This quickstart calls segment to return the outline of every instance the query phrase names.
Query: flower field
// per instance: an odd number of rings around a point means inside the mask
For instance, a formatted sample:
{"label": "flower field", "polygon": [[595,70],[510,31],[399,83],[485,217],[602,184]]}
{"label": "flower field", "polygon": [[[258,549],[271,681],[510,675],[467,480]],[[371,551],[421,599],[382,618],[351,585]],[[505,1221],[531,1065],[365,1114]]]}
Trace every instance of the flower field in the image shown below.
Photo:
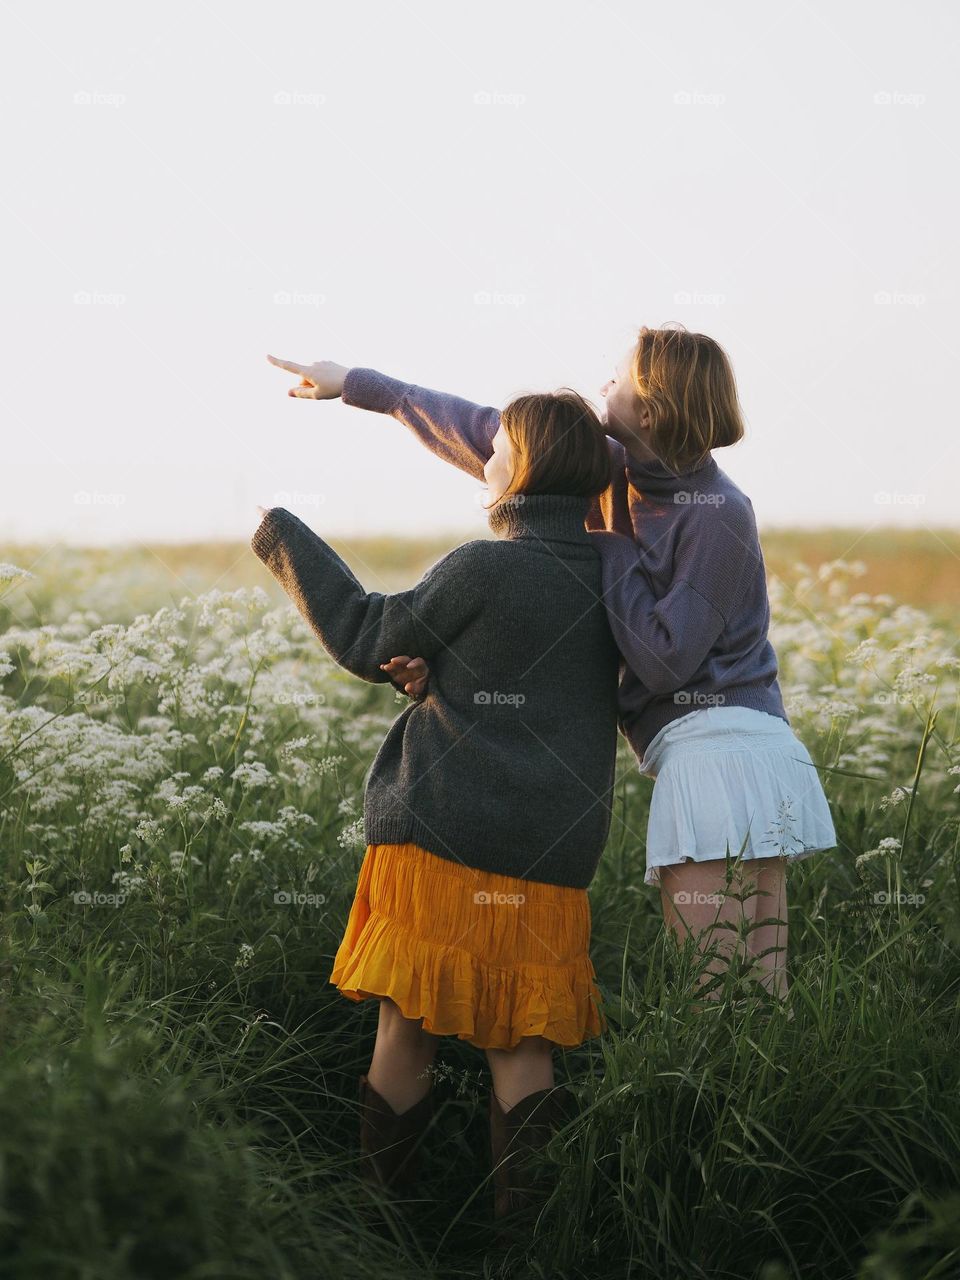
{"label": "flower field", "polygon": [[[340,672],[258,566],[243,566],[248,585],[194,591],[77,552],[0,565],[0,844],[4,911],[0,963],[0,1270],[11,1277],[127,1277],[483,1276],[488,1224],[484,1058],[468,1045],[445,1041],[437,1070],[443,1099],[418,1228],[370,1225],[355,1208],[356,1077],[368,1064],[376,1014],[372,1001],[353,1006],[326,983],[363,854],[363,776],[405,696]],[[960,675],[956,618],[860,588],[869,566],[841,559],[771,579],[772,631],[789,716],[822,772],[841,844],[791,870],[791,975],[797,998],[791,1023],[739,998],[700,1018],[689,1010],[689,958],[670,950],[652,891],[643,886],[643,838],[650,788],[622,743],[614,829],[591,893],[595,965],[608,1007],[608,1035],[557,1057],[558,1075],[575,1086],[583,1114],[554,1153],[561,1183],[516,1275],[855,1276],[868,1280],[960,1274],[960,1015],[960,894],[956,883],[960,810]]]}

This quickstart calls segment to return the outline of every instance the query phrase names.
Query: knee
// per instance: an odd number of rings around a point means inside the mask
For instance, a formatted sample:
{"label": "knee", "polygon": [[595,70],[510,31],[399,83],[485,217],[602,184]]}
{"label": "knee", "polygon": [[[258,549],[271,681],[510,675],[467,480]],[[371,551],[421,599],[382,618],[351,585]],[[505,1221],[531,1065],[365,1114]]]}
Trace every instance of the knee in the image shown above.
{"label": "knee", "polygon": [[389,998],[384,997],[381,1002],[381,1009],[378,1033],[396,1045],[418,1049],[426,1045],[432,1045],[438,1038],[423,1030],[422,1019],[413,1019],[405,1017],[399,1007]]}
{"label": "knee", "polygon": [[492,1066],[521,1059],[544,1057],[551,1057],[555,1047],[554,1043],[540,1036],[524,1036],[516,1045],[509,1049],[499,1048],[490,1048],[485,1050],[488,1063]]}

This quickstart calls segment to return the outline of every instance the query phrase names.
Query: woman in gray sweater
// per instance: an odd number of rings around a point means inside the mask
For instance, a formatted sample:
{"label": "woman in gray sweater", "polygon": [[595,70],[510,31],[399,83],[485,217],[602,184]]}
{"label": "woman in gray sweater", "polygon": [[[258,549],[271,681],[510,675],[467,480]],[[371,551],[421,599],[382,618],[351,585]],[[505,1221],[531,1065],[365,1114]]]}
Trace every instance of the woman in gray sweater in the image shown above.
{"label": "woman in gray sweater", "polygon": [[380,999],[378,1037],[369,1069],[359,1080],[365,1173],[388,1187],[411,1177],[417,1141],[434,1108],[430,1068],[441,1036],[454,1035],[486,1051],[492,1075],[490,1118],[497,1218],[530,1205],[537,1195],[522,1161],[570,1111],[570,1093],[554,1087],[552,1046],[576,1046],[605,1027],[589,951],[590,911],[587,893],[609,831],[617,739],[617,693],[620,659],[602,601],[601,557],[584,523],[590,501],[610,484],[610,459],[603,429],[591,406],[572,391],[520,397],[504,409],[485,471],[492,538],[468,542],[442,558],[411,590],[388,595],[367,591],[331,547],[290,512],[276,508],[265,512],[251,543],[338,664],[367,681],[389,682],[389,656],[413,652],[431,661],[430,687],[398,716],[375,757],[365,788],[364,823],[367,846],[349,919],[330,979],[349,1000]]}

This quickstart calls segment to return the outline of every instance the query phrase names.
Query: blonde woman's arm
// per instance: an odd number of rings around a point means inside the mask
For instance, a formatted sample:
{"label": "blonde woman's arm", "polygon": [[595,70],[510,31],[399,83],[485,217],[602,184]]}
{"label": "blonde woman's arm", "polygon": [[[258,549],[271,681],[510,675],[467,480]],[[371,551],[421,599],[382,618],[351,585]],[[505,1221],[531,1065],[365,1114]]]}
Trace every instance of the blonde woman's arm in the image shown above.
{"label": "blonde woman's arm", "polygon": [[342,399],[345,404],[391,416],[406,425],[431,452],[477,479],[484,480],[483,467],[492,454],[492,440],[499,426],[500,411],[490,406],[482,406],[448,393],[435,391],[393,378],[372,369],[360,367],[349,368],[327,361],[305,365],[268,356],[270,363],[302,378],[300,384],[288,390],[288,395],[305,399]]}

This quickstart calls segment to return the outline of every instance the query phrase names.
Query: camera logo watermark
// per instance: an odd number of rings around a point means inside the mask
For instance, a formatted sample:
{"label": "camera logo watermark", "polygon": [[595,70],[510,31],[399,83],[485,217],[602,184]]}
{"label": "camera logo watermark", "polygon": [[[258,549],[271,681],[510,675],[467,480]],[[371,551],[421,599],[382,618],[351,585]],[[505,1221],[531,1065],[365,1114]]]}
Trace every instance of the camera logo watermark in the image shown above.
{"label": "camera logo watermark", "polygon": [[478,891],[473,894],[473,902],[478,905],[522,905],[525,901],[525,894],[511,894],[495,891]]}
{"label": "camera logo watermark", "polygon": [[710,306],[717,307],[724,305],[727,299],[725,294],[719,293],[707,293],[692,291],[681,290],[675,292],[673,296],[674,303],[678,305]]}
{"label": "camera logo watermark", "polygon": [[324,894],[309,893],[292,890],[279,890],[274,893],[273,898],[274,903],[278,905],[315,906],[325,905],[326,899]]}
{"label": "camera logo watermark", "polygon": [[505,693],[497,691],[479,691],[474,694],[474,703],[478,705],[503,705],[522,706],[526,701],[525,695],[517,693]]}
{"label": "camera logo watermark", "polygon": [[478,90],[473,95],[473,104],[479,106],[500,106],[519,107],[527,101],[526,94],[511,92],[504,92],[497,90]]}
{"label": "camera logo watermark", "polygon": [[478,290],[473,295],[474,304],[480,306],[511,306],[517,308],[523,305],[526,301],[526,295],[514,292],[507,293],[485,290]]}
{"label": "camera logo watermark", "polygon": [[875,92],[873,96],[874,104],[880,106],[908,106],[916,108],[924,104],[926,100],[926,94],[906,92],[899,90],[884,90]]}
{"label": "camera logo watermark", "polygon": [[916,506],[923,505],[926,500],[926,493],[912,493],[892,491],[878,491],[873,496],[873,503],[880,505],[893,505]]}
{"label": "camera logo watermark", "polygon": [[325,503],[326,495],[322,493],[310,493],[298,491],[276,491],[272,498],[272,505],[282,507],[290,505],[303,506],[319,506]]}
{"label": "camera logo watermark", "polygon": [[697,90],[682,90],[674,92],[673,103],[677,105],[718,107],[726,103],[726,95],[721,93],[707,93]]}
{"label": "camera logo watermark", "polygon": [[117,308],[125,304],[127,299],[125,294],[119,293],[104,293],[83,290],[75,292],[73,296],[74,305],[93,306],[111,306]]}
{"label": "camera logo watermark", "polygon": [[126,495],[121,493],[106,493],[86,490],[76,492],[73,496],[73,504],[80,506],[117,506],[124,505],[127,500]]}
{"label": "camera logo watermark", "polygon": [[691,705],[701,707],[721,706],[725,704],[725,695],[718,693],[706,693],[699,691],[692,691],[680,690],[675,692],[673,698],[675,705]]}
{"label": "camera logo watermark", "polygon": [[275,305],[308,306],[318,308],[326,302],[326,295],[319,293],[302,293],[282,290],[274,292],[273,301]]}
{"label": "camera logo watermark", "polygon": [[495,506],[509,507],[514,506],[519,507],[524,503],[526,495],[522,493],[513,493],[504,495],[492,504],[489,499],[489,490],[485,488],[476,491],[474,495],[474,503],[485,511],[489,511]]}
{"label": "camera logo watermark", "polygon": [[286,106],[307,106],[315,108],[327,102],[327,95],[322,93],[279,90],[273,96],[273,105]]}
{"label": "camera logo watermark", "polygon": [[326,703],[325,694],[314,692],[280,692],[276,693],[272,700],[277,705],[289,705],[301,707],[320,706]]}
{"label": "camera logo watermark", "polygon": [[78,690],[72,699],[75,703],[87,706],[118,706],[123,704],[125,700],[124,694],[120,692],[105,693],[95,689]]}
{"label": "camera logo watermark", "polygon": [[682,490],[674,493],[673,500],[675,505],[712,505],[716,506],[723,505],[726,499],[724,494],[707,493],[695,490],[691,491]]}
{"label": "camera logo watermark", "polygon": [[105,106],[116,108],[125,103],[127,99],[125,94],[117,92],[110,92],[79,90],[74,93],[73,98],[74,105],[82,105]]}
{"label": "camera logo watermark", "polygon": [[901,692],[894,690],[879,691],[871,701],[876,705],[885,705],[909,707],[914,705],[916,696],[905,692]]}
{"label": "camera logo watermark", "polygon": [[873,299],[874,305],[883,306],[907,306],[918,308],[924,305],[928,299],[925,294],[917,292],[902,292],[886,290],[879,290],[874,292]]}

